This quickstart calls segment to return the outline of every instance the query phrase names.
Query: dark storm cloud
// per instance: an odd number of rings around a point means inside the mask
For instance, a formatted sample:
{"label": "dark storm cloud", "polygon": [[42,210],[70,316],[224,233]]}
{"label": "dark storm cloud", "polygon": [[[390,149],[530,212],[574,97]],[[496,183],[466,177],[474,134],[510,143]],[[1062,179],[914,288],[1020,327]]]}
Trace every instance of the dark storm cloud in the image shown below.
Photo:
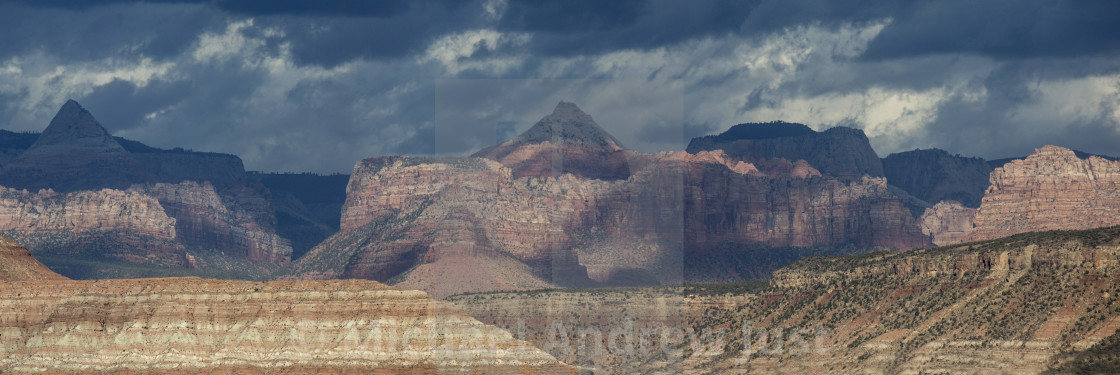
{"label": "dark storm cloud", "polygon": [[169,57],[179,53],[195,41],[199,32],[224,27],[225,19],[216,10],[197,4],[163,3],[131,3],[65,2],[61,1],[17,3],[0,1],[0,47],[0,60],[39,51],[44,51],[68,60],[81,60],[142,55],[157,58]]}
{"label": "dark storm cloud", "polygon": [[332,16],[355,17],[391,17],[401,13],[409,8],[413,1],[403,0],[356,1],[350,0],[320,0],[316,1],[296,0],[273,0],[263,1],[241,0],[218,0],[213,2],[216,6],[232,13],[250,15]]}
{"label": "dark storm cloud", "polygon": [[135,128],[143,125],[143,121],[146,115],[153,113],[185,99],[192,94],[189,83],[183,81],[169,82],[157,80],[143,87],[138,87],[133,83],[120,80],[114,80],[109,83],[95,88],[92,92],[76,99],[85,108],[95,114],[100,123],[111,133]]}
{"label": "dark storm cloud", "polygon": [[894,21],[870,44],[865,57],[876,59],[951,53],[971,53],[1007,59],[1040,57],[1080,56],[1117,52],[1120,44],[1120,2],[1112,1],[1010,0],[981,1],[943,1],[915,2],[901,8],[893,17]]}
{"label": "dark storm cloud", "polygon": [[[1026,155],[1042,145],[1053,144],[1099,154],[1120,155],[1120,125],[1109,119],[1109,112],[1120,107],[1120,102],[1115,100],[1098,108],[1088,105],[1084,113],[1068,113],[1058,122],[1016,116],[1017,112],[1044,105],[1038,86],[1045,82],[1061,81],[1083,77],[1097,77],[1120,72],[1120,67],[1104,58],[1085,60],[1030,60],[1006,63],[988,74],[978,83],[986,93],[985,100],[978,102],[960,97],[953,98],[939,107],[936,120],[927,125],[924,134],[911,140],[911,148],[940,147],[956,153],[993,159]],[[1120,80],[1112,83],[1120,88]]]}
{"label": "dark storm cloud", "polygon": [[[743,120],[786,120],[815,111],[841,114],[806,115],[819,127],[841,124],[880,129],[876,147],[939,147],[964,154],[991,157],[1020,155],[1047,141],[1092,152],[1120,155],[1116,121],[1108,97],[1089,98],[1103,103],[1100,110],[1083,106],[1070,116],[1024,121],[1021,114],[1068,100],[1040,94],[1039,87],[1089,78],[1106,79],[1120,73],[1120,2],[1017,1],[723,0],[520,1],[516,0],[429,1],[148,1],[0,1],[0,120],[13,129],[41,129],[64,99],[75,97],[111,131],[161,147],[182,147],[239,154],[250,169],[347,171],[357,159],[388,154],[466,153],[512,137],[548,113],[558,100],[574,101],[629,146],[645,151],[681,148],[692,137],[718,132]],[[886,101],[932,114],[919,124],[878,104]],[[458,89],[440,80],[476,78]]]}
{"label": "dark storm cloud", "polygon": [[715,1],[709,2],[649,0],[605,1],[587,0],[570,2],[532,1],[511,1],[499,25],[499,30],[529,32],[535,33],[533,48],[535,52],[548,56],[566,56],[605,52],[614,50],[632,48],[645,49],[658,47],[698,37],[721,35],[737,31],[754,6],[753,2],[733,1]]}

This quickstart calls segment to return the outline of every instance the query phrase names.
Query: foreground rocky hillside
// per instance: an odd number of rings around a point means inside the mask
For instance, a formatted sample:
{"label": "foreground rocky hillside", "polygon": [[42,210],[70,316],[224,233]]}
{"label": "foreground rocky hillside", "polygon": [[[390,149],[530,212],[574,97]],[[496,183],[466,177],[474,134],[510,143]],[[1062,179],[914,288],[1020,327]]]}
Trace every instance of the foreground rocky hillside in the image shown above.
{"label": "foreground rocky hillside", "polygon": [[805,160],[766,159],[751,164],[718,151],[647,153],[618,150],[618,145],[574,105],[565,102],[515,142],[504,143],[499,148],[516,147],[506,155],[535,154],[541,145],[599,149],[598,155],[626,155],[627,175],[577,174],[562,168],[596,168],[602,164],[569,164],[558,170],[527,159],[387,157],[363,160],[356,165],[348,186],[339,231],[281,273],[287,278],[368,278],[410,288],[419,288],[438,296],[474,291],[527,289],[557,286],[583,286],[593,282],[611,285],[672,284],[688,280],[734,280],[765,277],[777,266],[807,255],[878,248],[912,249],[930,244],[908,211],[889,190],[883,178],[864,177],[843,179],[823,175]]}
{"label": "foreground rocky hillside", "polygon": [[509,332],[479,323],[451,304],[432,300],[422,292],[395,289],[369,280],[251,282],[182,278],[70,281],[50,271],[34,260],[23,246],[0,237],[0,328],[0,373],[69,373],[196,374],[200,373],[247,374],[304,373],[574,373],[574,369],[526,343],[513,339]]}
{"label": "foreground rocky hillside", "polygon": [[989,186],[978,209],[945,202],[927,211],[920,220],[925,223],[924,230],[937,245],[997,238],[1022,232],[1062,229],[1086,229],[1120,224],[1120,162],[1090,155],[1087,159],[1079,158],[1074,151],[1056,146],[1043,146],[1025,159],[1011,161],[992,171]]}
{"label": "foreground rocky hillside", "polygon": [[891,373],[1034,374],[1053,369],[1055,373],[1114,373],[1116,342],[1120,342],[1120,226],[1082,231],[1029,233],[995,240],[929,249],[839,257],[806,258],[776,271],[768,287],[745,284],[697,285],[681,288],[650,288],[492,293],[449,297],[479,320],[507,328],[569,363],[595,368],[604,373]]}

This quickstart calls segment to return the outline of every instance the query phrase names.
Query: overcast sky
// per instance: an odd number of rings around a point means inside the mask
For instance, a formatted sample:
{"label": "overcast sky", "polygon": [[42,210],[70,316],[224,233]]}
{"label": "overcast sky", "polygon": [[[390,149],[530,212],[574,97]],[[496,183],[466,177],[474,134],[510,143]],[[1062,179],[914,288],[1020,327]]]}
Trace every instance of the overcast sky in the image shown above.
{"label": "overcast sky", "polygon": [[1023,155],[1046,143],[1120,157],[1120,1],[961,0],[900,2],[865,0],[694,1],[690,0],[610,1],[253,1],[46,1],[0,2],[0,129],[41,131],[68,97],[80,101],[111,133],[162,148],[180,147],[240,155],[250,170],[349,172],[357,159],[392,154],[463,154],[517,134],[551,111],[558,100],[574,101],[627,146],[643,151],[682,149],[691,137],[723,131],[738,122],[799,121],[819,131],[837,125],[863,128],[879,154],[937,146],[953,153],[990,158]]}

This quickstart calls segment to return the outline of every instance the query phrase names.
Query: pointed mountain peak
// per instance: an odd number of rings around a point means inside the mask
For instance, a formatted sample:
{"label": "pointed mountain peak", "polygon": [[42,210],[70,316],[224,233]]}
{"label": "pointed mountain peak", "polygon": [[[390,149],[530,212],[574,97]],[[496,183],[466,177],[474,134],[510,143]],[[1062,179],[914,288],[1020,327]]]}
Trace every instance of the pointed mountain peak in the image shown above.
{"label": "pointed mountain peak", "polygon": [[591,116],[582,111],[576,104],[570,102],[560,101],[557,105],[552,113],[545,118],[552,118],[556,120],[564,119],[565,120],[569,120],[575,122],[594,122]]}
{"label": "pointed mountain peak", "polygon": [[590,115],[584,112],[574,103],[560,101],[552,113],[543,118],[527,131],[510,141],[513,144],[525,144],[542,143],[546,141],[556,144],[564,143],[606,147],[610,149],[624,149],[621,143],[597,124]]}
{"label": "pointed mountain peak", "polygon": [[84,149],[84,151],[109,152],[126,152],[123,148],[93,116],[92,114],[75,101],[71,99],[64,104],[51,121],[47,127],[28,151],[45,148],[54,148],[58,147],[78,149]]}

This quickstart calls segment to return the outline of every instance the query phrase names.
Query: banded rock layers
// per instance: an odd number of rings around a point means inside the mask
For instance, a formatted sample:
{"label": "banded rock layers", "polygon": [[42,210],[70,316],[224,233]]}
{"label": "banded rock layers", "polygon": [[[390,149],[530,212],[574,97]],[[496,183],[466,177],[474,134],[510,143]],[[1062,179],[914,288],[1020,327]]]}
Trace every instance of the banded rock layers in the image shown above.
{"label": "banded rock layers", "polygon": [[943,230],[933,227],[925,229],[935,243],[942,245],[965,241],[987,240],[1024,232],[1035,231],[1096,228],[1120,224],[1120,163],[1094,156],[1082,160],[1071,150],[1055,146],[1043,146],[1025,159],[1011,161],[991,173],[990,184],[978,209],[940,204],[923,214],[922,222],[944,222]]}
{"label": "banded rock layers", "polygon": [[[566,285],[585,285],[592,280],[609,284],[649,284],[765,277],[775,267],[798,257],[784,248],[849,244],[865,248],[915,248],[929,243],[908,211],[888,189],[882,177],[839,178],[823,174],[804,160],[764,159],[749,163],[718,150],[645,154],[625,150],[573,104],[561,102],[556,111],[513,141],[479,152],[487,158],[384,157],[357,162],[349,184],[339,231],[284,271],[284,278],[366,278],[428,291],[438,297],[465,292],[495,290],[517,290]],[[565,165],[509,155],[538,155],[545,148],[558,152]],[[604,155],[578,163],[565,163],[567,149],[579,149],[578,155]],[[601,167],[617,162],[624,157],[626,174],[604,173]]]}
{"label": "banded rock layers", "polygon": [[279,233],[275,211],[265,197],[267,190],[249,182],[240,159],[231,155],[151,148],[135,141],[112,137],[88,111],[72,100],[65,103],[42,134],[2,132],[0,164],[0,232],[24,242],[49,265],[75,277],[127,276],[128,265],[119,268],[120,262],[141,263],[156,267],[214,268],[243,273],[241,277],[259,276],[265,270],[291,261],[291,243]]}
{"label": "banded rock layers", "polygon": [[479,323],[449,303],[431,300],[424,292],[393,289],[377,282],[361,280],[251,282],[182,278],[71,281],[48,270],[19,244],[5,238],[0,240],[0,373],[83,373],[96,372],[170,374],[219,373],[223,374],[328,373],[435,373],[443,371],[478,373],[574,373],[574,369],[526,343],[513,339],[509,332]]}

